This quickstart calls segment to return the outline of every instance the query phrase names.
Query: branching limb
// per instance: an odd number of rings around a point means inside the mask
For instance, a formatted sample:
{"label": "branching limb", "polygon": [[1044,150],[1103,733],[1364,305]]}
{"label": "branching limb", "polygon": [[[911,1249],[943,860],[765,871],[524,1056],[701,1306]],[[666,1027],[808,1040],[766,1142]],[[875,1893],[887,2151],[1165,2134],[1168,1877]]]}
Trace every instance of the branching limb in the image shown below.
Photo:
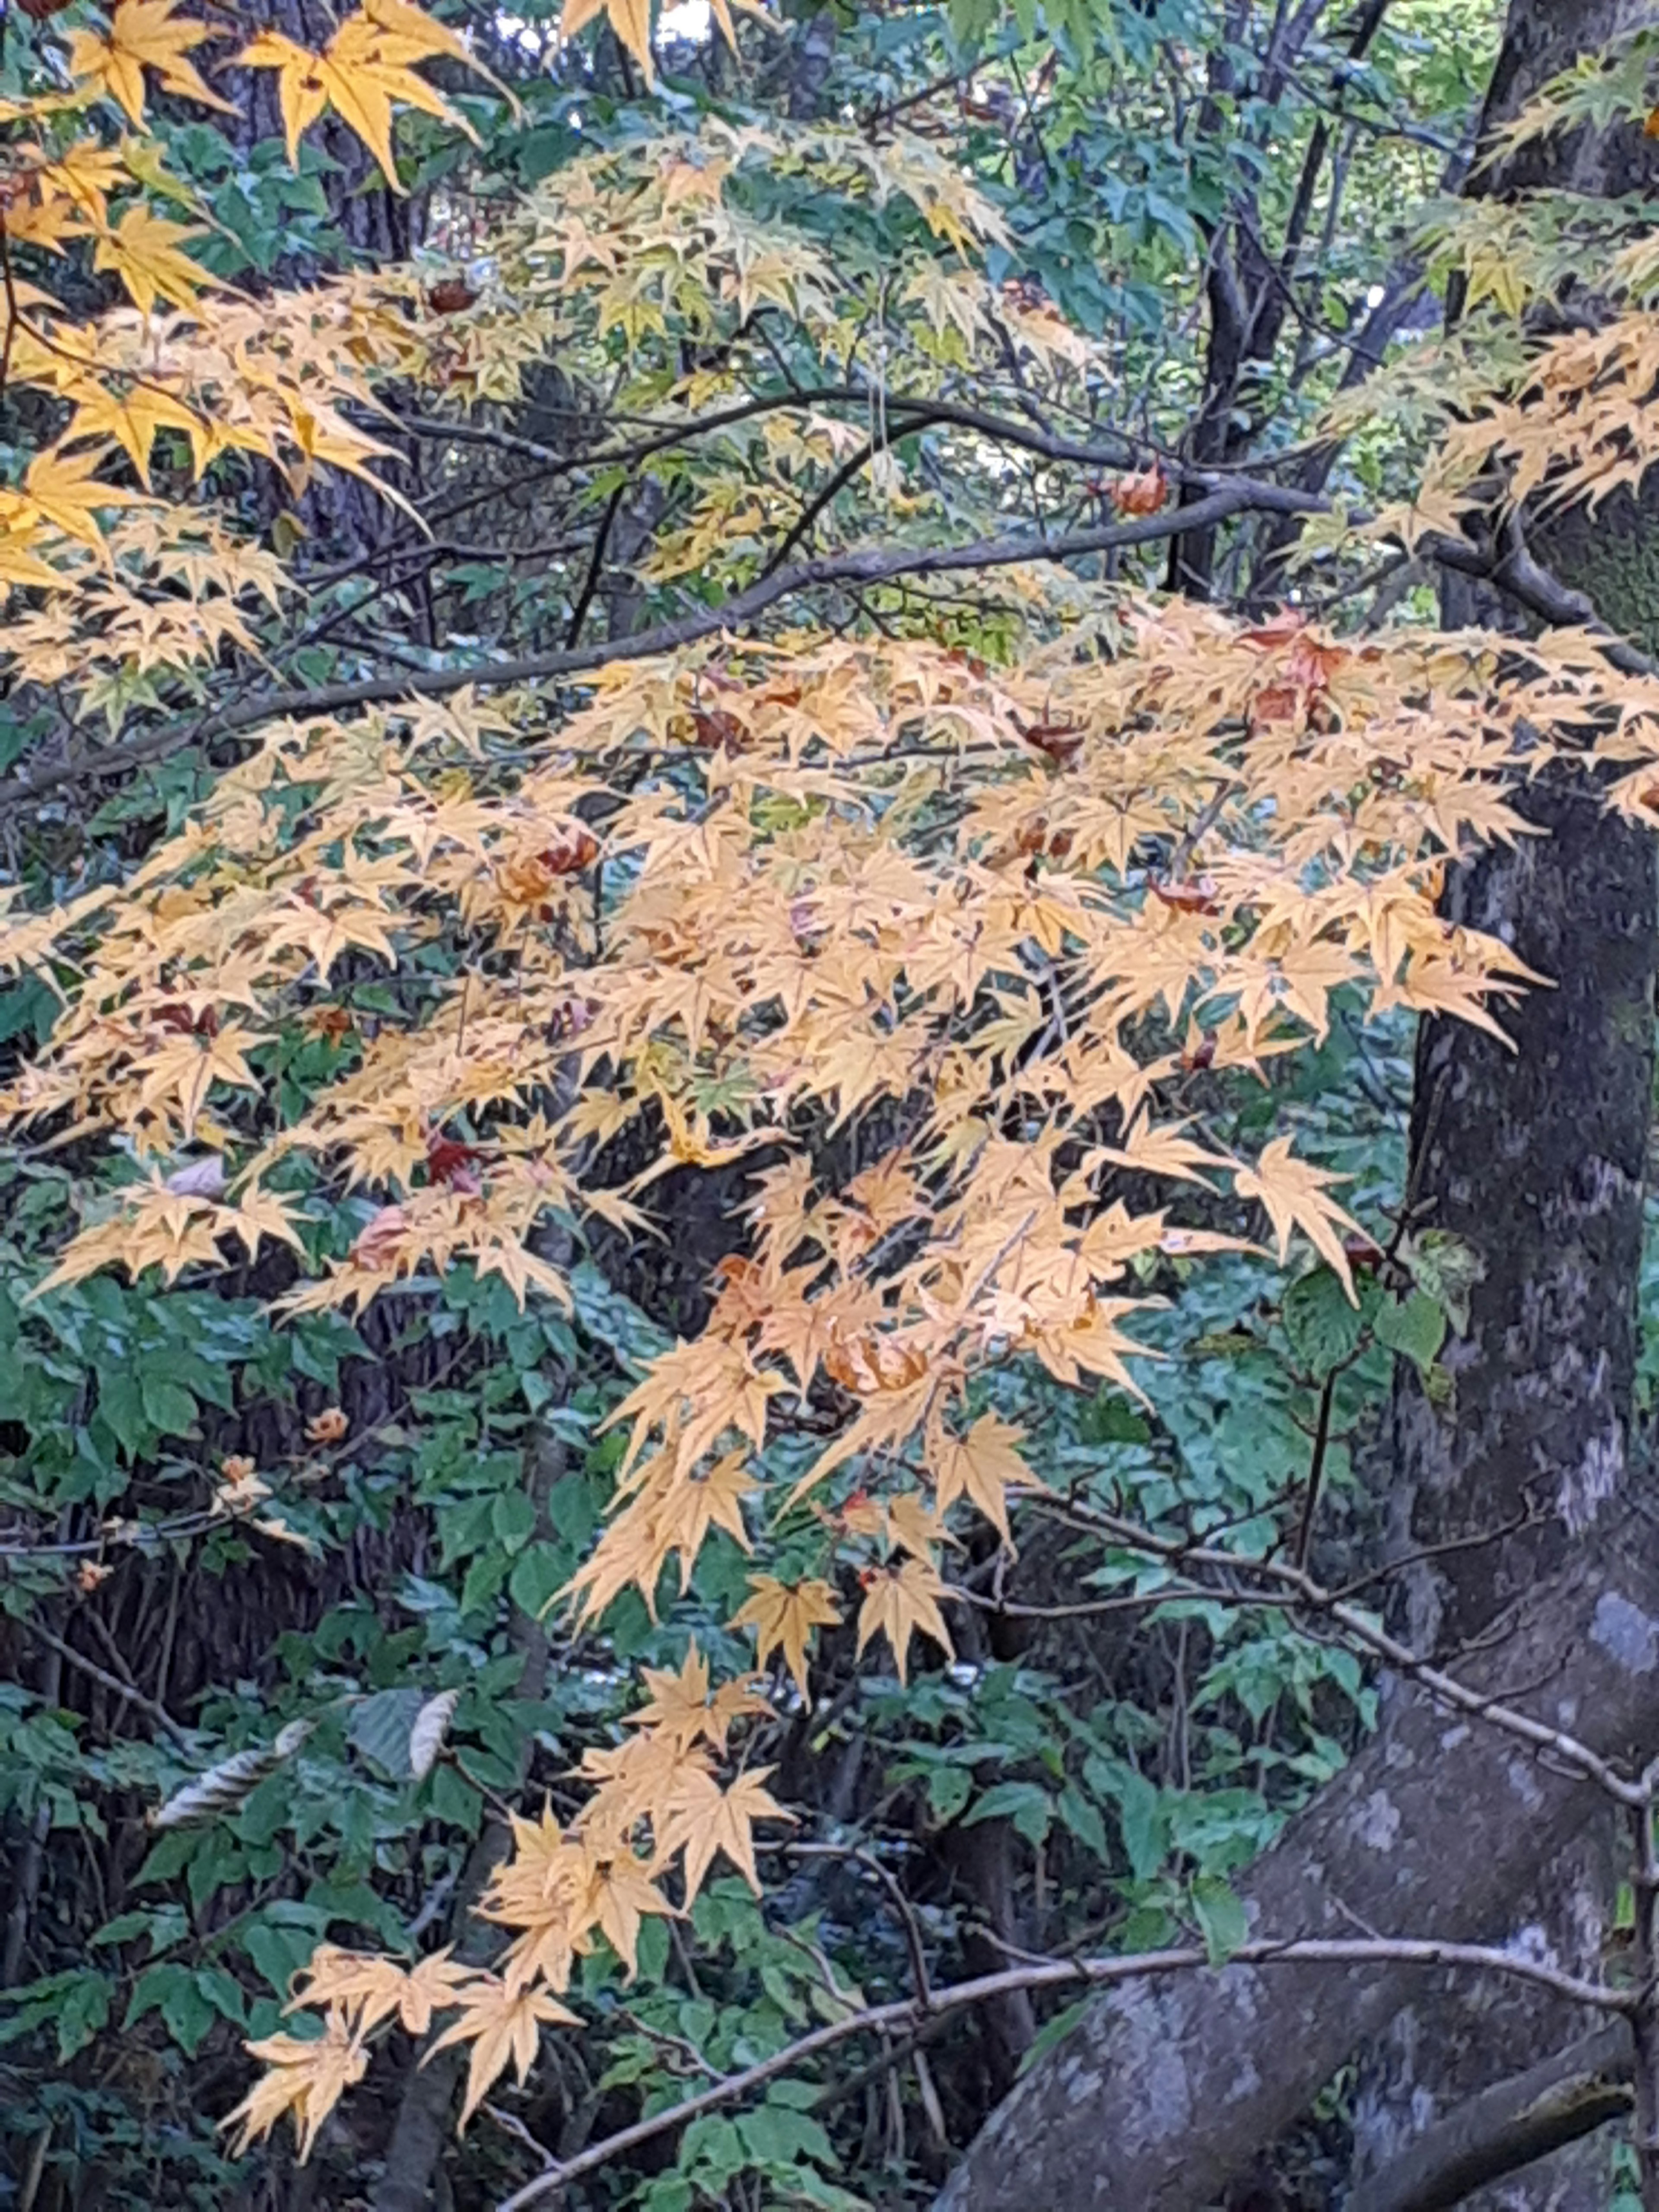
{"label": "branching limb", "polygon": [[[1144,1552],[1181,1569],[1216,1571],[1227,1577],[1236,1590],[1239,1576],[1255,1577],[1259,1585],[1294,1596],[1310,1613],[1326,1618],[1354,1644],[1425,1689],[1437,1702],[1474,1718],[1481,1719],[1597,1785],[1614,1803],[1629,1809],[1647,1805],[1650,1796],[1647,1780],[1631,1778],[1579,1738],[1521,1711],[1502,1698],[1475,1690],[1400,1642],[1369,1615],[1328,1591],[1303,1566],[1285,1561],[1243,1556],[1169,1537],[1116,1516],[1069,1505],[1063,1515],[1099,1529],[1129,1550]],[[1202,1583],[1165,1591],[1169,1598],[1209,1595]]]}
{"label": "branching limb", "polygon": [[[70,781],[118,775],[196,744],[208,744],[286,716],[305,717],[460,691],[578,676],[610,663],[676,652],[726,631],[739,631],[786,598],[810,591],[856,589],[895,580],[992,570],[1033,562],[1057,562],[1188,536],[1249,513],[1291,517],[1329,512],[1331,502],[1324,497],[1245,476],[1205,477],[1212,488],[1188,506],[1046,538],[1021,533],[930,548],[866,547],[803,561],[777,569],[718,605],[594,646],[270,693],[183,722],[170,723],[121,744],[76,755],[54,766],[0,785],[0,816],[25,805]],[[1550,626],[1595,626],[1610,665],[1626,674],[1659,674],[1659,664],[1598,624],[1583,596],[1558,583],[1518,544],[1494,556],[1462,539],[1438,534],[1419,539],[1416,550],[1445,567],[1486,579]]]}
{"label": "branching limb", "polygon": [[132,1705],[180,1747],[191,1747],[193,1740],[189,1730],[172,1717],[161,1705],[83,1654],[29,1613],[14,1616],[22,1626],[76,1671],[94,1680],[118,1699]]}
{"label": "branching limb", "polygon": [[[574,2158],[553,2164],[501,2203],[496,2212],[522,2212],[563,2192],[574,2182],[665,2133],[764,2087],[767,2084],[854,2037],[872,2033],[908,2034],[928,2018],[985,2003],[1016,1991],[1085,1986],[1103,1988],[1160,1976],[1215,1971],[1207,1951],[1194,1947],[1116,1957],[1042,1960],[884,2004],[866,2008],[819,2027],[772,2056],[594,2143]],[[1461,1968],[1517,1978],[1572,2002],[1622,2014],[1632,2010],[1635,1997],[1497,1947],[1403,1938],[1318,1939],[1248,1942],[1231,1954],[1230,1963],[1252,1966],[1325,1964],[1346,1967],[1386,1963],[1425,1968]]]}
{"label": "branching limb", "polygon": [[1632,2111],[1632,2046],[1630,2028],[1622,2021],[1595,2029],[1532,2069],[1473,2095],[1424,2132],[1378,2175],[1358,2183],[1348,2200],[1349,2212],[1448,2212],[1475,2191],[1515,2172]]}

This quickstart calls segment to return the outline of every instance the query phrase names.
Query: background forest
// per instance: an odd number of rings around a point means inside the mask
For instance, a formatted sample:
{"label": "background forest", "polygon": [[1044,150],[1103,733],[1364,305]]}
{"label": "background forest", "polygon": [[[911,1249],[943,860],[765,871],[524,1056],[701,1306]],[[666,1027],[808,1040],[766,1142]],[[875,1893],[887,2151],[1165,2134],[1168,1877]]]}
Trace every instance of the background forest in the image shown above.
{"label": "background forest", "polygon": [[0,2204],[9,2211],[969,2207],[1659,2208],[1658,1559],[1647,1439],[1659,1374],[1659,1252],[1649,1239],[1659,800],[1659,17],[1625,0],[979,0],[520,7],[313,0],[7,0],[0,34]]}

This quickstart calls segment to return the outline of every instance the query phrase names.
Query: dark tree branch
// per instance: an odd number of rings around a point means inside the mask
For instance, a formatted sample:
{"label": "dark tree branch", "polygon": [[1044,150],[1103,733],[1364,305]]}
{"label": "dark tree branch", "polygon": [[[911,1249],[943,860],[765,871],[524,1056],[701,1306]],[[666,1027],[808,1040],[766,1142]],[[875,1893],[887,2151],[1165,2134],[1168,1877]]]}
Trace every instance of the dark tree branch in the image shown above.
{"label": "dark tree branch", "polygon": [[610,538],[630,480],[624,477],[613,489],[596,531],[588,566],[568,625],[565,644],[567,652],[576,650],[586,617],[602,575]]}
{"label": "dark tree branch", "polygon": [[[1291,519],[1331,511],[1331,501],[1319,495],[1245,476],[1192,470],[1185,475],[1203,495],[1189,506],[1044,538],[1023,533],[933,548],[863,548],[810,559],[776,570],[720,603],[613,641],[503,659],[272,692],[182,723],[170,723],[121,744],[82,754],[0,786],[0,816],[72,781],[122,775],[196,744],[208,744],[278,718],[313,716],[369,705],[580,675],[611,662],[672,652],[749,623],[787,597],[813,590],[857,590],[890,581],[1037,562],[1055,562],[1186,537],[1248,513]],[[1496,556],[1469,542],[1436,533],[1419,539],[1415,550],[1449,568],[1486,580],[1547,625],[1588,625],[1601,631],[1607,662],[1622,673],[1654,674],[1659,665],[1598,623],[1590,600],[1552,578],[1515,537]]]}
{"label": "dark tree branch", "polygon": [[[1264,1974],[1237,1966],[1209,1983],[1143,1983],[1089,2009],[1064,2043],[1036,2063],[976,2139],[939,2200],[939,2212],[1191,2212],[1212,2203],[1243,2166],[1290,2125],[1350,2052],[1411,1999],[1401,1974],[1380,1963],[1368,1974]],[[1420,1932],[1507,1932],[1520,1886],[1608,1802],[1599,1782],[1565,1776],[1550,1756],[1527,1757],[1510,1726],[1449,1729],[1443,1684],[1401,1685],[1386,1729],[1297,1817],[1237,1884],[1252,1925],[1331,1931],[1402,1923]],[[1540,1578],[1522,1597],[1505,1641],[1474,1655],[1460,1688],[1489,1722],[1516,1679],[1538,1684],[1540,1710],[1584,1731],[1591,1766],[1655,1748],[1659,1653],[1659,1540],[1633,1511],[1601,1522],[1558,1573]]]}
{"label": "dark tree branch", "polygon": [[0,787],[0,811],[10,811],[73,779],[118,775],[197,743],[205,744],[283,716],[310,716],[421,696],[441,698],[466,689],[552,679],[588,672],[611,661],[641,659],[675,650],[744,624],[793,593],[820,588],[854,588],[903,578],[993,568],[1034,561],[1056,561],[1162,540],[1194,515],[1215,522],[1264,504],[1273,512],[1309,511],[1306,496],[1241,479],[1212,493],[1199,508],[1124,521],[1042,540],[1023,535],[932,549],[868,549],[794,563],[712,607],[635,632],[625,640],[451,668],[277,691],[181,724],[170,724],[119,745],[82,755]]}
{"label": "dark tree branch", "polygon": [[183,1750],[192,1747],[191,1733],[155,1700],[148,1697],[130,1681],[125,1681],[81,1652],[30,1614],[23,1613],[14,1616],[25,1629],[77,1671],[97,1682],[118,1699],[132,1705]]}

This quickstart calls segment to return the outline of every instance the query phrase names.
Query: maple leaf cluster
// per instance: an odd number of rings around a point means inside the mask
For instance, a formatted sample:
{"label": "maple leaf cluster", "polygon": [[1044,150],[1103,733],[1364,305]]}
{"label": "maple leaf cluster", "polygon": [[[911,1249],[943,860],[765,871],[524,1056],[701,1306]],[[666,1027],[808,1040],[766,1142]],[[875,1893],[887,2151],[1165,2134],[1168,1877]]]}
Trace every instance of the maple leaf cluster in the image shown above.
{"label": "maple leaf cluster", "polygon": [[[688,1912],[717,1857],[726,1857],[759,1893],[754,1825],[788,1818],[764,1787],[768,1769],[741,1771],[723,1785],[714,1768],[738,1723],[771,1710],[748,1680],[711,1687],[708,1667],[693,1643],[679,1670],[644,1670],[647,1701],[630,1718],[631,1735],[613,1751],[587,1750],[580,1772],[593,1786],[579,1820],[567,1829],[546,1809],[538,1820],[514,1816],[511,1851],[496,1868],[477,1910],[511,1938],[495,1972],[463,1967],[445,1948],[406,1968],[390,1959],[319,1947],[287,2010],[324,2014],[321,2036],[307,2039],[283,2034],[247,2045],[270,2069],[226,2121],[243,2148],[291,2114],[305,2158],[328,2111],[367,2069],[373,2031],[395,2018],[410,2036],[426,2036],[436,2014],[459,2014],[429,2046],[467,2045],[470,2066],[460,2122],[463,2128],[511,2060],[524,2082],[544,2026],[578,2026],[577,2016],[561,2002],[576,1960],[605,1939],[630,1978],[638,1971],[637,1941],[645,1918]],[[683,1899],[676,1905],[660,1885],[678,1863]]]}
{"label": "maple leaf cluster", "polygon": [[[604,1942],[631,1973],[644,1919],[686,1912],[720,1857],[757,1887],[756,1824],[785,1818],[748,1754],[778,1698],[811,1700],[816,1638],[884,1646],[903,1680],[921,1638],[951,1652],[945,1559],[971,1513],[1011,1547],[1017,1502],[1041,1490],[1021,1429],[984,1407],[989,1375],[1023,1360],[1065,1387],[1135,1389],[1136,1324],[1159,1268],[1305,1240],[1346,1287],[1362,1231],[1289,1124],[1242,1150],[1206,1111],[1217,1079],[1254,1081],[1327,1037],[1336,1004],[1449,1015],[1492,1029],[1528,975],[1506,945],[1439,911],[1447,858],[1522,833],[1513,794],[1560,746],[1621,766],[1611,803],[1658,819],[1659,684],[1616,672],[1592,632],[1346,640],[1294,613],[1257,623],[1012,575],[1029,614],[994,665],[927,635],[727,637],[592,670],[560,696],[469,693],[273,721],[125,878],[0,914],[0,966],[46,982],[64,1010],[0,1102],[12,1124],[103,1146],[113,1181],[70,1231],[37,1297],[113,1266],[170,1280],[284,1244],[299,1271],[289,1312],[361,1304],[414,1275],[499,1273],[518,1298],[568,1297],[546,1222],[646,1236],[669,1173],[743,1177],[745,1231],[699,1334],[648,1361],[613,1418],[628,1429],[611,1517],[562,1597],[588,1620],[632,1589],[653,1615],[720,1534],[755,1561],[731,1630],[754,1636],[757,1674],[716,1686],[701,1654],[656,1672],[621,1740],[584,1754],[574,1817],[522,1819],[480,1909],[507,1940],[492,1970],[317,1953],[299,1996],[323,2032],[251,2045],[269,2070],[234,2116],[246,2142],[289,2116],[304,2152],[388,2025],[470,2048],[466,2113],[562,2023],[574,1963]],[[952,165],[924,143],[714,125],[676,146],[593,156],[503,216],[489,276],[376,271],[253,305],[210,285],[183,226],[151,204],[143,154],[69,135],[82,104],[102,99],[141,122],[148,88],[210,97],[191,58],[210,33],[167,0],[125,0],[105,31],[76,33],[66,63],[76,92],[23,106],[3,221],[20,243],[83,242],[127,304],[89,322],[20,287],[9,371],[64,410],[65,430],[0,497],[0,580],[17,596],[4,643],[18,673],[116,721],[132,684],[256,647],[254,610],[283,603],[283,564],[150,482],[157,440],[181,446],[197,477],[228,453],[262,456],[298,491],[319,467],[371,477],[384,448],[360,426],[392,378],[460,407],[516,398],[524,366],[562,347],[619,348],[648,384],[688,325],[733,336],[720,367],[670,379],[667,415],[682,423],[740,387],[739,334],[774,311],[845,356],[869,294],[809,238],[763,225],[726,187],[749,163],[828,179],[853,198],[905,196],[939,250],[895,297],[892,401],[1016,342],[1045,374],[1086,375],[1090,343],[971,264],[1000,228]],[[1659,341],[1636,314],[1545,347],[1527,384],[1448,438],[1417,512],[1455,524],[1495,454],[1525,494],[1601,497],[1646,466]],[[805,401],[757,433],[775,468],[687,463],[685,518],[658,539],[644,574],[741,585],[862,434]],[[317,55],[264,33],[239,58],[275,72],[289,143],[331,106],[395,180],[393,109],[450,112],[413,65],[466,48],[401,0],[368,0]],[[1155,515],[1170,490],[1158,466],[1125,473],[1109,495],[1124,515]],[[278,1077],[295,1039],[316,1047],[325,1072],[296,1105]],[[244,1516],[265,1495],[253,1467],[224,1471],[217,1505]],[[813,1440],[793,1481],[773,1464],[779,1437]],[[618,32],[648,56],[642,10],[616,3]],[[815,1571],[775,1571],[786,1534]],[[606,1179],[624,1135],[641,1164]]]}

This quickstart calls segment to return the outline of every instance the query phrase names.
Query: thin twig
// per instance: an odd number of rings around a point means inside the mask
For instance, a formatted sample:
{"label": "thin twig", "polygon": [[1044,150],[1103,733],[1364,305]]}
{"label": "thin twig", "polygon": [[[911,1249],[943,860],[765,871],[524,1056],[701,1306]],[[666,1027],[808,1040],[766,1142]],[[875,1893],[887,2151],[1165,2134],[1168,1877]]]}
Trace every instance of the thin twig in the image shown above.
{"label": "thin twig", "polygon": [[80,1651],[32,1616],[22,1614],[14,1616],[22,1626],[74,1668],[147,1716],[182,1748],[193,1747],[192,1734],[160,1705],[130,1682],[125,1682]]}

